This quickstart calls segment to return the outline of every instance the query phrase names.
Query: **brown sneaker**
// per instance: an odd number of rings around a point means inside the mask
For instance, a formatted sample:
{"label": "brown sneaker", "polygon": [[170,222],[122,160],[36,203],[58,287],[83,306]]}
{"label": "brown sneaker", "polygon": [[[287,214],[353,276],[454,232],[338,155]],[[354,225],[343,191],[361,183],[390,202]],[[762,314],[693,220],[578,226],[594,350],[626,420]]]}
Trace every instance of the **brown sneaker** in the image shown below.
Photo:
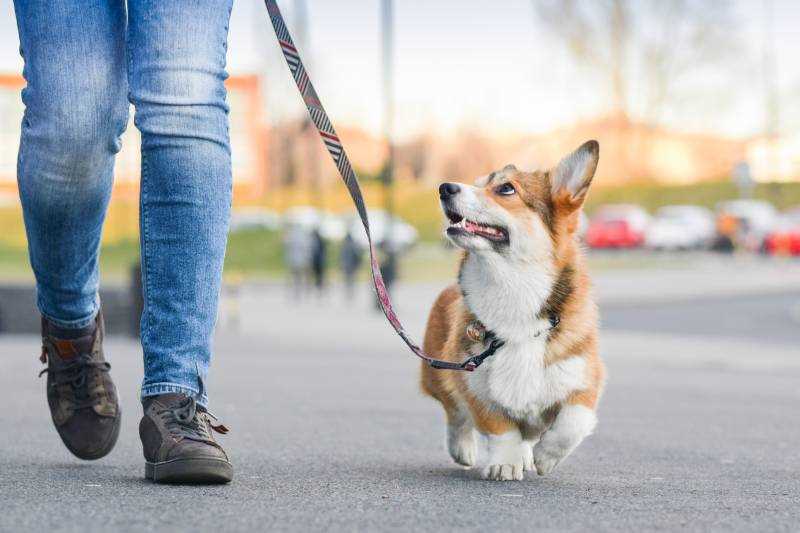
{"label": "brown sneaker", "polygon": [[121,411],[115,386],[109,374],[110,364],[105,360],[103,350],[104,324],[102,315],[98,313],[93,331],[87,335],[73,339],[60,339],[54,334],[55,329],[46,319],[42,319],[42,354],[40,360],[48,365],[39,375],[47,374],[47,397],[52,419],[58,433],[66,447],[77,457],[87,460],[94,460],[106,456],[115,446],[120,430]]}
{"label": "brown sneaker", "polygon": [[210,484],[228,483],[232,480],[233,470],[227,455],[220,445],[213,439],[212,430],[224,434],[229,430],[222,425],[214,425],[211,420],[213,416],[196,403],[196,399],[184,395],[171,393],[144,399],[144,415],[140,423],[140,432],[145,460],[145,477],[157,483],[177,483]]}

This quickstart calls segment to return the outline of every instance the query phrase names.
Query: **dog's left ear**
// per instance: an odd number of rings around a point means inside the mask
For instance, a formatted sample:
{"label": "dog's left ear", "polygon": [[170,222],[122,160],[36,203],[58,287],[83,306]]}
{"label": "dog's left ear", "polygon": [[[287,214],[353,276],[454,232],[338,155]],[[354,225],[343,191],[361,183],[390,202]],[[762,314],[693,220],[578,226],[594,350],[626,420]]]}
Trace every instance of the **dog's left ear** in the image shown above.
{"label": "dog's left ear", "polygon": [[580,208],[584,201],[598,164],[599,156],[599,143],[595,140],[590,140],[582,145],[576,150],[561,160],[551,175],[552,199],[557,203],[574,210]]}

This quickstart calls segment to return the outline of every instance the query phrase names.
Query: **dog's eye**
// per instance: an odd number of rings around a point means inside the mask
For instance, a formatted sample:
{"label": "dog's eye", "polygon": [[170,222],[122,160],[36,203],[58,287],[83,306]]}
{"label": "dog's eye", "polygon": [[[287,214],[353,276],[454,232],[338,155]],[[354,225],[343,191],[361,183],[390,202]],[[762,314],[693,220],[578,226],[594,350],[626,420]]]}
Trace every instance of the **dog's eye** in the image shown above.
{"label": "dog's eye", "polygon": [[496,187],[495,192],[496,194],[505,196],[512,195],[516,192],[514,187],[509,181],[503,184]]}

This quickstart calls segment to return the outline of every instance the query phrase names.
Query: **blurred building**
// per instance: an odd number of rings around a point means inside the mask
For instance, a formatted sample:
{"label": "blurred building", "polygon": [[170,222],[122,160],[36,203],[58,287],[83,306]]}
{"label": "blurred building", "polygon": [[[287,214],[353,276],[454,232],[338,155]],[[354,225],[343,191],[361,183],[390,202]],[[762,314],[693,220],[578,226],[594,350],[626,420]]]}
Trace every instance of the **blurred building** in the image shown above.
{"label": "blurred building", "polygon": [[[233,166],[234,201],[247,202],[261,198],[271,185],[270,181],[268,143],[268,128],[264,119],[264,108],[259,79],[256,75],[230,76],[226,83],[230,108],[231,134]],[[16,194],[16,164],[23,110],[20,93],[26,82],[21,76],[14,74],[0,74],[0,197],[10,197]],[[139,189],[140,159],[139,155],[140,135],[131,122],[122,139],[122,149],[116,158],[114,193],[115,198],[137,198]]]}
{"label": "blurred building", "polygon": [[671,184],[681,184],[724,179],[728,178],[735,164],[744,158],[746,141],[707,134],[678,132],[663,128],[633,121],[623,115],[613,115],[578,123],[528,140],[518,153],[512,155],[512,160],[521,166],[553,165],[561,157],[588,139],[597,139],[601,146],[601,156],[596,179],[596,183],[604,185],[619,185],[632,182],[655,182]]}
{"label": "blurred building", "polygon": [[789,137],[768,138],[764,137],[752,140],[747,146],[746,160],[749,165],[753,179],[758,182],[781,182],[800,181],[800,136]]}
{"label": "blurred building", "polygon": [[398,175],[431,180],[447,179],[468,180],[511,163],[522,169],[544,168],[554,165],[562,157],[590,138],[600,141],[602,155],[595,182],[606,187],[635,182],[654,182],[668,184],[682,184],[730,179],[734,168],[740,161],[747,161],[752,169],[755,182],[800,181],[800,137],[768,139],[741,139],[703,133],[681,132],[631,121],[623,116],[606,116],[565,126],[543,134],[531,135],[487,136],[476,130],[463,131],[447,139],[427,135],[397,147]]}

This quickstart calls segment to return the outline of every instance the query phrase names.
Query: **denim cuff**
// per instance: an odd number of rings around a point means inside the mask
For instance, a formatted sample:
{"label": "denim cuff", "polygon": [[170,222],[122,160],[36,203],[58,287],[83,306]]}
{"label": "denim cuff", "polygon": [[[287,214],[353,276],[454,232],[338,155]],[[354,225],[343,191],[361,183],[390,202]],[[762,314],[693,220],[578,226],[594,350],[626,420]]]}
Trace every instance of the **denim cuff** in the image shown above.
{"label": "denim cuff", "polygon": [[152,384],[142,387],[140,397],[142,402],[144,402],[145,398],[170,393],[178,393],[187,395],[196,399],[198,404],[207,409],[208,403],[208,396],[204,393],[200,399],[197,400],[198,389],[179,384],[162,382]]}
{"label": "denim cuff", "polygon": [[95,320],[100,309],[99,304],[88,318],[68,321],[59,320],[54,318],[43,311],[40,304],[39,309],[42,316],[51,324],[62,329],[79,329],[84,328],[92,324]]}

